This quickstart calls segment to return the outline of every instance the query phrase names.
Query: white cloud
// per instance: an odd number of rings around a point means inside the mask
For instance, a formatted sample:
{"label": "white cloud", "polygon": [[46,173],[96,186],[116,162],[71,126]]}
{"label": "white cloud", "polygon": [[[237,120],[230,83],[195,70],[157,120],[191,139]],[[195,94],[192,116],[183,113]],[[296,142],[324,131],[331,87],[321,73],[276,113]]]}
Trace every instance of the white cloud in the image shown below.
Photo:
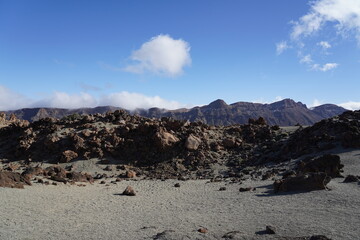
{"label": "white cloud", "polygon": [[327,49],[331,48],[331,44],[326,41],[320,41],[322,42],[317,43],[317,45],[322,47],[323,49]]}
{"label": "white cloud", "polygon": [[316,64],[312,65],[312,70],[320,71],[325,72],[326,72],[333,69],[337,68],[340,65],[336,63],[327,63],[323,65]]}
{"label": "white cloud", "polygon": [[100,105],[110,105],[124,108],[129,110],[133,110],[137,108],[142,108],[146,109],[150,108],[155,107],[170,109],[176,109],[180,108],[185,107],[185,105],[175,101],[170,101],[163,99],[158,96],[153,96],[149,97],[142,94],[136,93],[130,93],[125,91],[123,92],[115,93],[105,96],[100,99]]}
{"label": "white cloud", "polygon": [[337,33],[344,35],[346,33],[350,34],[354,34],[360,44],[360,0],[317,0],[311,2],[310,5],[311,5],[310,10],[307,14],[303,16],[297,21],[293,22],[294,25],[291,34],[291,39],[297,40],[303,37],[309,36],[319,31],[324,28],[327,24],[332,23],[336,29]]}
{"label": "white cloud", "polygon": [[310,108],[316,107],[322,105],[323,103],[323,102],[317,99],[314,99],[312,103],[312,104],[309,105]]}
{"label": "white cloud", "polygon": [[139,49],[135,51],[131,54],[130,59],[135,62],[127,66],[122,70],[134,73],[143,73],[147,71],[158,74],[166,75],[171,76],[175,76],[180,75],[183,71],[183,67],[191,65],[190,48],[189,44],[185,41],[181,39],[174,39],[167,35],[159,35],[148,40],[150,41],[144,43]]}
{"label": "white cloud", "polygon": [[61,108],[74,108],[89,107],[93,107],[97,106],[97,101],[94,97],[87,93],[73,94],[72,95],[62,92],[54,92],[51,96],[41,100],[33,102],[31,105],[34,107],[40,107]]}
{"label": "white cloud", "polygon": [[273,100],[269,101],[263,99],[265,98],[261,98],[254,100],[250,101],[254,103],[266,104],[270,104],[272,103],[281,101],[285,99],[286,98],[284,98],[281,96],[276,96]]}
{"label": "white cloud", "polygon": [[284,98],[280,96],[276,96],[274,102],[276,102],[284,100]]}
{"label": "white cloud", "polygon": [[158,96],[148,96],[138,93],[132,93],[124,91],[96,97],[87,93],[71,94],[63,92],[56,92],[45,98],[38,100],[28,98],[10,90],[10,89],[0,85],[0,111],[13,110],[22,108],[35,107],[67,108],[73,109],[77,108],[103,106],[108,105],[125,108],[129,110],[133,110],[137,108],[141,108],[146,109],[154,107],[170,109],[176,109],[186,107],[192,107],[192,105],[188,105],[182,104],[176,101],[172,101],[164,99]]}
{"label": "white cloud", "polygon": [[300,63],[309,64],[313,62],[313,61],[310,54],[304,56],[300,59]]}
{"label": "white cloud", "polygon": [[10,110],[14,110],[19,108],[23,108],[28,106],[29,100],[24,96],[20,94],[16,93],[9,89],[5,87],[0,85],[0,111]]}
{"label": "white cloud", "polygon": [[289,47],[286,41],[283,41],[276,44],[276,49],[277,55],[279,55],[285,51],[285,50],[289,48]]}
{"label": "white cloud", "polygon": [[338,105],[346,109],[351,110],[359,110],[360,108],[360,102],[348,101],[350,102],[347,102],[339,104]]}

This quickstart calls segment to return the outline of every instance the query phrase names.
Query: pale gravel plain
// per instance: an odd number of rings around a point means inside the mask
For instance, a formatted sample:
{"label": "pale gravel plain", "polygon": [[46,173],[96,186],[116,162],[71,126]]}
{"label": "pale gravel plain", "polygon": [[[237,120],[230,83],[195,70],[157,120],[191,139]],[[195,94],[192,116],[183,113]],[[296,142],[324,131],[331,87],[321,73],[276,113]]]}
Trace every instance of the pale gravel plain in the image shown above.
{"label": "pale gravel plain", "polygon": [[[175,232],[168,234],[168,239],[220,239],[225,234],[231,231],[241,231],[246,239],[273,239],[268,235],[254,235],[264,230],[266,225],[276,226],[278,236],[309,236],[317,234],[325,235],[333,239],[360,239],[360,185],[356,183],[342,183],[343,179],[337,178],[328,183],[331,191],[322,190],[305,193],[294,193],[275,195],[271,192],[272,181],[255,181],[249,180],[240,185],[222,182],[210,183],[205,180],[195,180],[180,182],[181,188],[174,188],[175,180],[157,181],[146,180],[136,181],[124,181],[106,186],[95,183],[81,187],[68,185],[46,186],[38,184],[20,189],[0,188],[0,239],[127,239],[152,239],[157,234],[167,230],[174,230]],[[350,174],[360,175],[360,151],[339,153],[345,166],[345,175]],[[120,195],[127,185],[133,186],[138,195],[134,197]],[[257,187],[255,192],[239,192],[239,187]],[[206,227],[209,231],[205,235],[197,232],[200,227]],[[227,191],[218,191],[221,186],[226,186]]]}

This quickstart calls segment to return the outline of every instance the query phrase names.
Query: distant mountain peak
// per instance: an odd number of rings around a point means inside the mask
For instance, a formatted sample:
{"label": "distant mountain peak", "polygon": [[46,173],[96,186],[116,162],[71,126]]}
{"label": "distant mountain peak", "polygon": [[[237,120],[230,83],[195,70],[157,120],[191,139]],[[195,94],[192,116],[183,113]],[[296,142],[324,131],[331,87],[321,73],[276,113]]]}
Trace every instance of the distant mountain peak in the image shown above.
{"label": "distant mountain peak", "polygon": [[221,99],[218,99],[210,103],[207,107],[214,109],[223,108],[228,106],[228,105],[225,101]]}

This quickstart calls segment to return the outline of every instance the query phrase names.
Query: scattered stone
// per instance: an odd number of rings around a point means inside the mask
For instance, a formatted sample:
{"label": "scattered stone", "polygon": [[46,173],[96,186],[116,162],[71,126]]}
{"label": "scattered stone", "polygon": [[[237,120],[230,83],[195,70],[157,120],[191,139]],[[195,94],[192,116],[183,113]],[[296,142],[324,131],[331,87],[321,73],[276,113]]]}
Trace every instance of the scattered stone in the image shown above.
{"label": "scattered stone", "polygon": [[313,235],[315,236],[311,236],[309,240],[330,240],[332,239],[325,237],[327,236],[321,235]]}
{"label": "scattered stone", "polygon": [[105,181],[101,181],[100,184],[106,184],[106,182]]}
{"label": "scattered stone", "polygon": [[266,231],[265,229],[266,234],[275,234],[276,232],[276,228],[272,226],[268,225],[267,227],[266,225]]}
{"label": "scattered stone", "polygon": [[228,189],[225,187],[221,187],[220,186],[219,191],[226,191]]}
{"label": "scattered stone", "polygon": [[203,227],[202,227],[198,229],[198,232],[203,233],[204,233],[204,234],[208,232],[208,229]]}
{"label": "scattered stone", "polygon": [[107,166],[102,170],[107,171],[113,171],[114,170],[112,166],[109,165]]}
{"label": "scattered stone", "polygon": [[72,172],[68,172],[66,175],[66,177],[70,180],[74,182],[88,182],[92,183],[94,182],[94,178],[89,174],[88,173]]}
{"label": "scattered stone", "polygon": [[68,181],[64,178],[59,176],[51,176],[50,179],[54,181],[61,182],[65,184],[67,184]]}
{"label": "scattered stone", "polygon": [[257,189],[252,187],[247,187],[245,188],[242,187],[238,190],[241,192],[254,191]]}
{"label": "scattered stone", "polygon": [[126,172],[126,177],[129,178],[136,178],[136,172],[131,170],[130,170]]}
{"label": "scattered stone", "polygon": [[180,183],[177,183],[173,186],[179,188],[180,187]]}
{"label": "scattered stone", "polygon": [[53,183],[51,184],[56,186],[58,184],[55,182],[51,182]]}
{"label": "scattered stone", "polygon": [[359,178],[357,176],[353,175],[350,175],[346,176],[346,177],[343,182],[346,183],[354,182],[358,182],[359,180]]}
{"label": "scattered stone", "polygon": [[133,188],[134,187],[128,186],[127,186],[123,193],[123,195],[131,196],[135,196],[136,194],[136,193]]}

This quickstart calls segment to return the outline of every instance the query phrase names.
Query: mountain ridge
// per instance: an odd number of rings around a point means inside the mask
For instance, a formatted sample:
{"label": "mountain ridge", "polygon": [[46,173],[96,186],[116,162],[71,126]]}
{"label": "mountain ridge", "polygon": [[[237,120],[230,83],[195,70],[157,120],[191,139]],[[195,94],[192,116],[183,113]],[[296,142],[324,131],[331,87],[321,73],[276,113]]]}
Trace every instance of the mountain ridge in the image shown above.
{"label": "mountain ridge", "polygon": [[[193,107],[188,109],[184,108],[169,110],[161,108],[139,109],[133,111],[125,110],[131,113],[150,118],[170,117],[175,119],[184,120],[188,120],[192,122],[200,121],[210,125],[222,125],[243,124],[248,122],[249,118],[255,118],[262,117],[271,125],[289,126],[297,124],[306,125],[311,125],[323,119],[329,118],[347,111],[346,109],[333,104],[324,104],[310,109],[304,104],[300,102],[296,102],[291,99],[286,99],[272,103],[266,104],[247,102],[236,102],[228,105],[223,99],[218,99],[206,105]],[[20,119],[31,121],[36,121],[46,117],[61,118],[74,114],[94,114],[98,113],[103,114],[110,111],[118,110],[123,108],[111,106],[100,106],[93,108],[80,108],[76,109],[56,108],[26,108],[10,111],[4,111],[7,115],[14,114]]]}

